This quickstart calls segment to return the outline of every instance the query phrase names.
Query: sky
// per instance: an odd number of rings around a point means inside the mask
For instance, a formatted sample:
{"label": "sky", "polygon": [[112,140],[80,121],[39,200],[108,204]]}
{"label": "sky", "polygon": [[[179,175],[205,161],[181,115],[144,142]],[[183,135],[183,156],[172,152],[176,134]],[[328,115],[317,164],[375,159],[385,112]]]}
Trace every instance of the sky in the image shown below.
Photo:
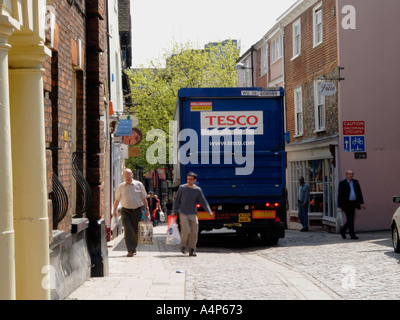
{"label": "sky", "polygon": [[253,44],[257,43],[276,22],[278,18],[298,0],[131,0],[132,30],[132,67],[149,66],[149,60],[159,60],[161,63],[164,52],[171,48],[173,43],[193,43],[196,48],[204,48],[205,43],[221,41],[226,39],[239,40],[241,44],[241,54],[245,53]]}

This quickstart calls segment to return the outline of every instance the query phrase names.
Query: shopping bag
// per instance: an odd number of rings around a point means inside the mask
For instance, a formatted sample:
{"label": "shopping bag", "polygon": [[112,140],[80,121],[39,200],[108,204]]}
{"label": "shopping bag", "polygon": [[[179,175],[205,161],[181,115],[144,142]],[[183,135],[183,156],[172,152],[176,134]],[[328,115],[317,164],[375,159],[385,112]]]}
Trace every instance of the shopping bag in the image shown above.
{"label": "shopping bag", "polygon": [[153,226],[152,222],[140,221],[138,225],[139,232],[138,237],[138,243],[141,244],[153,244]]}
{"label": "shopping bag", "polygon": [[176,217],[170,218],[170,216],[168,217],[169,222],[167,230],[166,240],[166,244],[177,245],[181,243],[181,239],[179,231],[178,226],[176,223]]}
{"label": "shopping bag", "polygon": [[160,222],[165,222],[165,215],[163,211],[161,211],[159,212]]}
{"label": "shopping bag", "polygon": [[344,214],[342,211],[342,210],[339,209],[338,208],[336,217],[337,223],[340,227],[343,227],[345,223],[345,219]]}

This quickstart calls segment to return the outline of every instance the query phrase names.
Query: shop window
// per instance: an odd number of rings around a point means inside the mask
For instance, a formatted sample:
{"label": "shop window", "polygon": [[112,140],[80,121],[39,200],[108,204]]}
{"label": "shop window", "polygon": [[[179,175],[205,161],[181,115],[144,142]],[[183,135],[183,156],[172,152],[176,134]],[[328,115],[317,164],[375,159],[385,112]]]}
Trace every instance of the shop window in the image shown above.
{"label": "shop window", "polygon": [[334,168],[331,159],[322,159],[318,160],[300,161],[290,163],[290,171],[291,181],[289,186],[290,188],[290,197],[289,202],[292,209],[296,211],[298,210],[298,200],[299,177],[303,176],[307,185],[308,183],[310,190],[310,213],[320,213],[327,217],[334,217],[335,199],[335,193]]}

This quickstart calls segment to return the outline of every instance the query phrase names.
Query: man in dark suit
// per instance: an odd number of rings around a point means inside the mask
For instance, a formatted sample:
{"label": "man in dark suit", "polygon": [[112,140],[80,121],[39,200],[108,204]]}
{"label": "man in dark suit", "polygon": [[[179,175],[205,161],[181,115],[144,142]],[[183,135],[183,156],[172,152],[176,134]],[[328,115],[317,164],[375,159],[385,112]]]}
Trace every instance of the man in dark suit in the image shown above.
{"label": "man in dark suit", "polygon": [[347,220],[340,232],[342,236],[342,238],[346,239],[346,232],[348,228],[351,239],[358,239],[354,231],[355,208],[356,209],[360,210],[361,208],[365,209],[363,197],[360,185],[358,180],[353,179],[354,173],[352,169],[346,170],[346,179],[345,179],[339,183],[338,198],[338,208],[344,211]]}

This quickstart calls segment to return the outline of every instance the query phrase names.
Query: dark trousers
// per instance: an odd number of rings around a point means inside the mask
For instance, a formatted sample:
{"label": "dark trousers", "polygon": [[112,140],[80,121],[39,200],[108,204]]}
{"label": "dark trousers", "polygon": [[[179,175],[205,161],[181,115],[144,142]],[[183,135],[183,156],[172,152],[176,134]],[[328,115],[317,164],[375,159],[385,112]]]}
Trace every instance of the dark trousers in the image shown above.
{"label": "dark trousers", "polygon": [[122,222],[124,227],[124,236],[125,242],[128,252],[134,252],[137,246],[138,240],[138,224],[142,217],[142,210],[140,206],[139,208],[135,209],[122,208],[121,213]]}
{"label": "dark trousers", "polygon": [[355,236],[354,226],[355,216],[355,211],[358,205],[355,201],[350,201],[342,208],[345,213],[346,217],[346,222],[342,228],[341,233],[345,234],[348,228],[350,236],[353,237]]}
{"label": "dark trousers", "polygon": [[308,205],[305,207],[303,207],[303,205],[301,201],[298,201],[298,217],[302,225],[303,229],[308,229]]}

